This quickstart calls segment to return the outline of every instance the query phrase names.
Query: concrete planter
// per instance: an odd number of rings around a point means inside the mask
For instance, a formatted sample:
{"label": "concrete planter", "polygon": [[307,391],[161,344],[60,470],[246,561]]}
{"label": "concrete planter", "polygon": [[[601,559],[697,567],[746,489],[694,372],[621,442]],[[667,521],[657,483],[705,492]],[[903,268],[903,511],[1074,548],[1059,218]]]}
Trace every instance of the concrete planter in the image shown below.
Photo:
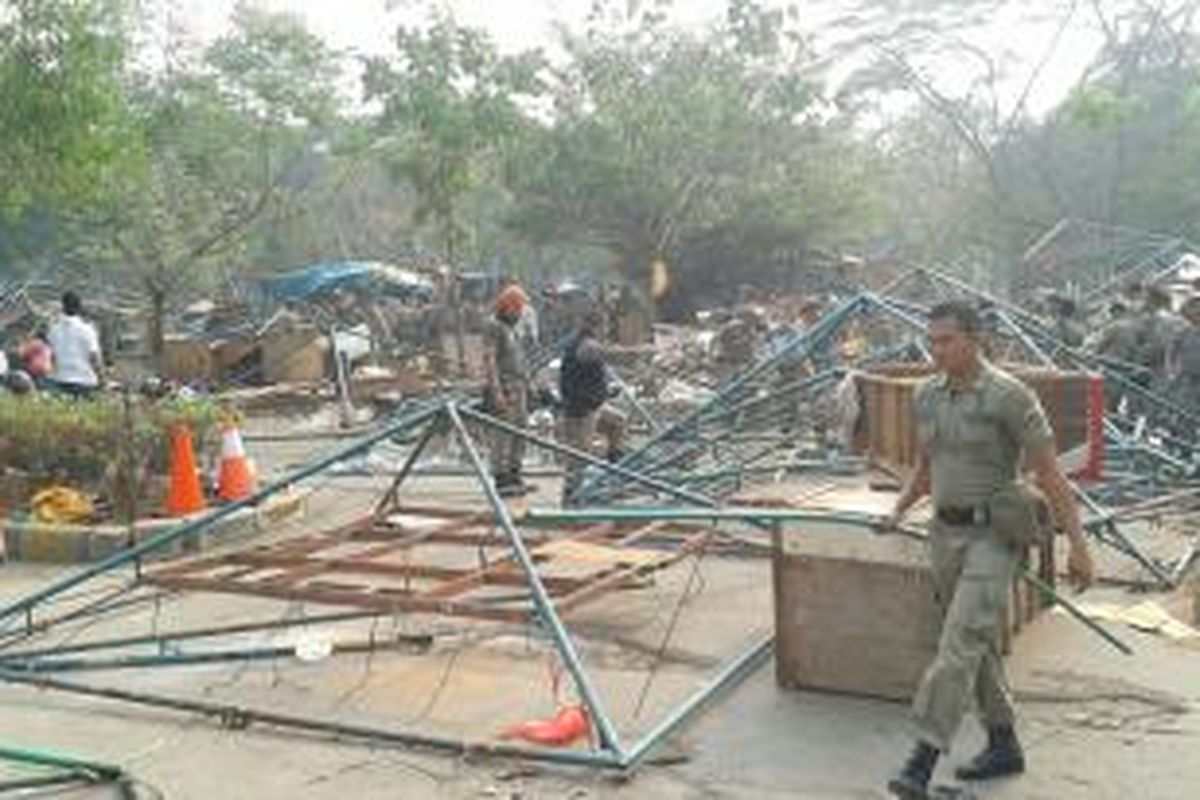
{"label": "concrete planter", "polygon": [[[11,561],[54,563],[85,563],[97,561],[197,517],[139,520],[131,531],[125,526],[116,524],[80,525],[43,523],[27,518],[11,517],[0,521],[3,531],[5,558]],[[162,560],[193,554],[214,546],[251,538],[295,519],[302,518],[306,512],[309,492],[296,489],[270,498],[257,507],[243,509],[217,522],[196,537],[179,540],[148,557],[152,560]]]}

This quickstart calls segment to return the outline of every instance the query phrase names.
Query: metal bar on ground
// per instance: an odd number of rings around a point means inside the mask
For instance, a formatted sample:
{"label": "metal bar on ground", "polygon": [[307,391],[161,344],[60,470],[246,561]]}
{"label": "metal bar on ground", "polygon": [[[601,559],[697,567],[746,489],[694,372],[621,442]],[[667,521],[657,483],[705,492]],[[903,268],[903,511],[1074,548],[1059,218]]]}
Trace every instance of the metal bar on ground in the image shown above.
{"label": "metal bar on ground", "polygon": [[732,661],[714,678],[695,692],[631,748],[622,759],[621,765],[626,768],[635,767],[652,753],[654,749],[685,725],[709,703],[722,693],[738,685],[757,669],[774,649],[774,636],[768,636],[751,647]]}
{"label": "metal bar on ground", "polygon": [[376,611],[352,611],[289,619],[280,619],[182,631],[175,631],[88,642],[67,643],[41,649],[0,653],[0,665],[7,661],[20,660],[100,650],[115,649],[145,645],[154,645],[162,649],[170,643],[288,628],[376,618],[382,615]]}
{"label": "metal bar on ground", "polygon": [[444,409],[492,507],[497,521],[508,536],[512,550],[528,579],[531,597],[541,621],[546,624],[564,665],[571,674],[581,699],[587,706],[598,734],[600,747],[620,757],[622,752],[619,736],[600,699],[565,627],[559,618],[536,565],[520,534],[504,501],[499,495],[492,479],[454,403],[447,402]]}
{"label": "metal bar on ground", "polygon": [[215,719],[226,727],[245,727],[251,724],[260,724],[286,729],[300,730],[367,742],[410,747],[423,747],[455,753],[525,759],[566,765],[617,768],[621,766],[618,754],[602,751],[559,750],[526,748],[483,741],[473,742],[410,732],[394,731],[309,718],[225,704],[188,699],[108,687],[100,687],[38,675],[31,675],[0,667],[0,680],[41,689],[107,699],[180,712],[198,714]]}
{"label": "metal bar on ground", "polygon": [[706,506],[715,506],[718,501],[703,494],[688,490],[608,461],[592,454],[564,444],[537,435],[504,421],[470,408],[456,408],[459,414],[503,432],[522,437],[529,442],[557,453],[577,459],[606,471],[680,499]]}

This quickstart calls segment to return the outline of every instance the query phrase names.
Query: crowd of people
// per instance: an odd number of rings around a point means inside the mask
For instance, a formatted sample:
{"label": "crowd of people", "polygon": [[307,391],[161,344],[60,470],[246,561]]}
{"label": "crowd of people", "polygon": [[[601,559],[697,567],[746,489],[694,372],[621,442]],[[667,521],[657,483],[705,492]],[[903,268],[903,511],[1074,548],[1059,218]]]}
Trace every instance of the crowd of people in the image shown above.
{"label": "crowd of people", "polygon": [[[1090,335],[1086,335],[1072,305],[1056,316],[1055,326],[1062,341],[1103,359],[1109,366],[1125,373],[1131,383],[1167,398],[1183,408],[1200,413],[1200,295],[1188,296],[1174,309],[1171,294],[1161,287],[1130,284],[1119,297],[1108,304],[1105,323]],[[1114,400],[1126,395],[1134,413],[1139,413],[1139,398],[1118,390],[1109,393]]]}

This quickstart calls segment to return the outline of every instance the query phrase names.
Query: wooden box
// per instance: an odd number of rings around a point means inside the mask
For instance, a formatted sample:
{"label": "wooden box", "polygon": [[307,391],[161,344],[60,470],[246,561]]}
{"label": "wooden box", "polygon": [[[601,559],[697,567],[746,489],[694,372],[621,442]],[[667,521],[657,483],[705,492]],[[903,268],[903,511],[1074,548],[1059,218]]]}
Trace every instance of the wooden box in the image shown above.
{"label": "wooden box", "polygon": [[[1104,403],[1102,377],[1080,372],[1068,372],[1017,365],[1002,365],[1004,369],[1030,386],[1038,396],[1054,431],[1060,458],[1070,472],[1091,479],[1098,479],[1102,470],[1104,445],[1103,426]],[[933,371],[932,366],[921,364],[898,364],[880,368],[857,377],[861,409],[856,446],[875,464],[893,473],[904,474],[916,461],[916,442],[913,400],[916,389]]]}
{"label": "wooden box", "polygon": [[[833,523],[813,523],[784,529],[775,535],[773,566],[776,626],[776,678],[780,687],[834,691],[905,701],[910,700],[925,670],[936,653],[941,624],[925,543],[898,535],[876,536],[859,527]],[[1014,580],[1008,616],[998,634],[1002,651],[1007,652],[1015,634],[1048,606],[1020,576]],[[1052,547],[1031,553],[1037,574],[1052,585],[1054,569]]]}
{"label": "wooden box", "polygon": [[940,620],[923,544],[899,537],[875,537],[859,529],[820,524],[785,530],[775,535],[774,578],[776,626],[776,683],[785,688],[827,690],[902,700],[910,698],[937,648]]}
{"label": "wooden box", "polygon": [[328,374],[327,365],[331,345],[327,338],[314,328],[298,327],[292,330],[272,331],[263,337],[261,342],[263,379],[267,383],[309,383],[323,381]]}
{"label": "wooden box", "polygon": [[215,372],[212,354],[207,343],[184,336],[169,335],[164,338],[163,347],[162,372],[165,377],[181,382],[204,381],[213,379]]}

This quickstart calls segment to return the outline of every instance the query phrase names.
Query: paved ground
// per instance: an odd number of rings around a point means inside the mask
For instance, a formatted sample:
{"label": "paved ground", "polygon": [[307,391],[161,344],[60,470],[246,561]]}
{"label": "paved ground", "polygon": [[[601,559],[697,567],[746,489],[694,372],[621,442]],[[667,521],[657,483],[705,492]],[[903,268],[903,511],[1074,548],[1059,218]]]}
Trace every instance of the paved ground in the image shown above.
{"label": "paved ground", "polygon": [[[624,778],[572,770],[530,770],[522,765],[344,743],[257,727],[232,731],[200,717],[0,685],[0,742],[69,751],[120,764],[163,796],[175,800],[316,798],[334,800],[409,797],[454,798],[884,798],[880,787],[907,750],[904,707],[893,703],[777,689],[768,664],[635,774]],[[1200,784],[1200,653],[1151,635],[1121,632],[1138,650],[1135,658],[1120,656],[1065,616],[1050,613],[1020,635],[1011,662],[1031,768],[1028,776],[979,791],[988,800],[1192,800]],[[414,727],[467,738],[487,737],[514,721],[546,715],[553,706],[545,644],[517,630],[447,627],[444,620],[408,618],[394,622],[396,631],[434,633],[433,652],[344,656],[309,664],[290,659],[242,668],[227,666],[88,674],[79,680],[389,727]],[[611,596],[571,621],[583,655],[623,732],[642,733],[733,653],[772,624],[768,572],[763,560],[683,562],[649,588]],[[263,601],[208,596],[167,602],[69,632],[76,640],[297,613]],[[357,509],[377,485],[357,478],[325,486],[315,498],[309,525],[323,525]],[[0,601],[12,599],[61,572],[57,569],[9,565],[0,570]],[[435,491],[444,501],[471,497],[468,483],[441,478]],[[978,745],[981,733],[971,724],[943,774]],[[1096,590],[1087,599],[1132,602],[1143,598],[1115,590]],[[387,634],[362,623],[339,626],[341,637]],[[116,794],[93,790],[52,796],[94,799]],[[655,657],[670,630],[669,647],[661,660]],[[553,497],[552,483],[538,497]],[[260,635],[244,643],[266,643]]]}

